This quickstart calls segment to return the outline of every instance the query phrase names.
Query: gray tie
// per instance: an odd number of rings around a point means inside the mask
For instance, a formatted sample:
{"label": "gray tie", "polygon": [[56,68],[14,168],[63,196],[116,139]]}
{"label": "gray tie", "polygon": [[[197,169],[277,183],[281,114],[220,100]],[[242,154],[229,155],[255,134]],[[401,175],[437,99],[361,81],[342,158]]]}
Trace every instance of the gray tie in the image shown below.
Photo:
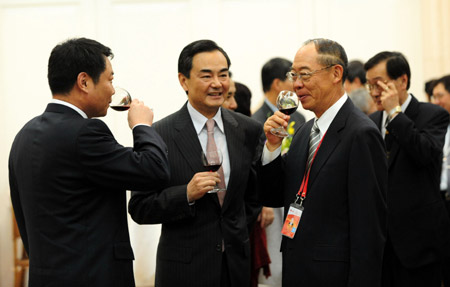
{"label": "gray tie", "polygon": [[[208,119],[206,123],[207,131],[207,151],[216,151],[217,149],[214,138],[214,132],[215,120],[213,119]],[[222,206],[223,204],[224,199],[226,191],[225,188],[226,188],[225,183],[224,174],[222,166],[221,166],[219,170],[217,171],[220,177],[221,182],[218,184],[219,188],[223,190],[217,193],[219,200],[220,205]]]}
{"label": "gray tie", "polygon": [[309,147],[308,163],[307,168],[309,170],[316,150],[318,145],[320,141],[320,130],[317,123],[317,120],[314,120],[314,124],[311,130],[310,136]]}

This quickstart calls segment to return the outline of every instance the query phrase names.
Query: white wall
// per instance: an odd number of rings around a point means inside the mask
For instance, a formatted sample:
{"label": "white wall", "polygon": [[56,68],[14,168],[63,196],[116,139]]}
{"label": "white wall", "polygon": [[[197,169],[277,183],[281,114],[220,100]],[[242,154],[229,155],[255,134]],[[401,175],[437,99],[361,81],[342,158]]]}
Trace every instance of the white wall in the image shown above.
{"label": "white wall", "polygon": [[[450,72],[448,49],[443,52],[435,45],[430,47],[430,42],[449,47],[448,33],[439,33],[440,29],[447,32],[450,18],[448,0],[365,0],[152,0],[72,0],[0,0],[0,99],[3,104],[0,116],[0,286],[12,286],[12,252],[10,206],[8,182],[7,160],[11,143],[16,133],[31,117],[42,113],[51,96],[46,79],[47,62],[51,49],[59,42],[71,37],[81,36],[95,39],[112,48],[116,56],[112,62],[115,73],[115,83],[127,88],[133,96],[143,100],[154,109],[157,120],[179,109],[187,99],[177,80],[177,59],[182,48],[192,41],[203,38],[213,39],[226,50],[231,59],[234,79],[249,86],[253,94],[252,108],[256,109],[262,100],[260,78],[261,67],[270,57],[281,56],[292,60],[301,43],[310,38],[321,37],[331,38],[344,46],[350,59],[366,60],[381,50],[395,50],[403,52],[408,59],[412,69],[412,81],[411,92],[423,100],[423,83],[431,77],[439,76]],[[155,250],[159,234],[159,226],[138,226],[132,223],[130,227],[136,258],[136,277],[138,285],[151,284],[154,274]],[[112,111],[104,118],[120,142],[126,145],[131,145],[131,134],[126,123],[126,114]]]}

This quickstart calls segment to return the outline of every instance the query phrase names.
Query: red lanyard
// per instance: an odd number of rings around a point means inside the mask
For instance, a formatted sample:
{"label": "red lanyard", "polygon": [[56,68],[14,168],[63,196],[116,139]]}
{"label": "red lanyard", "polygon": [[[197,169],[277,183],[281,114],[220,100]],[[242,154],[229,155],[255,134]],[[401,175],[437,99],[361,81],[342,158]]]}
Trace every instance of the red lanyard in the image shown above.
{"label": "red lanyard", "polygon": [[307,187],[309,179],[310,173],[310,171],[316,156],[324,138],[326,134],[326,131],[325,133],[320,141],[318,145],[311,161],[311,164],[309,168],[305,173],[304,177],[303,178],[302,183],[299,190],[297,194],[297,197],[295,202],[296,204],[299,197],[301,201],[300,204],[301,205],[306,196],[307,192]]}

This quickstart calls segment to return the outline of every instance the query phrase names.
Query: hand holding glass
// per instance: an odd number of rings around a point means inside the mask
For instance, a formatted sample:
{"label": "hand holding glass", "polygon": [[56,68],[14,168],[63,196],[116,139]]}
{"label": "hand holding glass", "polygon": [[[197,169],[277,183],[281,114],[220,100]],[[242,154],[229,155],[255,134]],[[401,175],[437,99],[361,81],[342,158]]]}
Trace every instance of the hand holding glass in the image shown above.
{"label": "hand holding glass", "polygon": [[128,91],[124,89],[119,87],[115,87],[115,92],[112,97],[110,105],[111,108],[117,111],[125,111],[129,109],[132,99]]}
{"label": "hand holding glass", "polygon": [[[214,172],[218,171],[220,168],[222,164],[222,154],[220,150],[215,150],[217,151],[211,151],[203,152],[202,150],[201,156],[202,162],[207,171]],[[208,193],[215,193],[219,191],[223,191],[219,187],[217,183],[216,184],[212,190],[208,191]]]}
{"label": "hand holding glass", "polygon": [[[297,94],[291,91],[284,90],[279,93],[279,94],[276,101],[277,107],[281,112],[287,115],[294,113],[297,109],[299,102]],[[285,137],[289,135],[286,130],[282,127],[277,127],[279,128],[273,128],[269,131],[274,135],[275,135],[279,137]]]}

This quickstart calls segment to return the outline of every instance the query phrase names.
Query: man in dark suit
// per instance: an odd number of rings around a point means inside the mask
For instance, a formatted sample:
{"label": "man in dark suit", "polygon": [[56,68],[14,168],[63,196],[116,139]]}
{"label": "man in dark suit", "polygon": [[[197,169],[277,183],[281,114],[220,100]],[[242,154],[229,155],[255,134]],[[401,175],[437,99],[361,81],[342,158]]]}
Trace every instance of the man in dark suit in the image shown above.
{"label": "man in dark suit", "polygon": [[136,98],[131,104],[128,114],[128,124],[133,130],[134,148],[124,147],[117,143],[108,127],[100,120],[91,118],[105,116],[114,91],[112,84],[113,72],[109,57],[114,56],[109,48],[93,40],[80,38],[69,40],[56,46],[51,53],[48,66],[48,79],[53,98],[43,114],[29,121],[17,135],[12,146],[9,163],[9,174],[12,204],[24,245],[30,259],[29,285],[34,287],[135,286],[132,263],[134,257],[129,239],[126,208],[126,189],[150,189],[164,184],[170,178],[165,144],[152,127],[153,112]]}
{"label": "man in dark suit", "polygon": [[[443,150],[443,156],[440,185],[441,195],[448,214],[450,217],[450,125],[448,125]],[[429,84],[431,92],[429,92],[430,97],[432,98],[434,103],[442,107],[450,114],[450,75],[446,75],[436,80],[434,80],[432,84]],[[447,242],[446,252],[444,254],[444,259],[442,265],[442,276],[443,286],[450,287],[450,237]]]}
{"label": "man in dark suit", "polygon": [[449,114],[440,107],[427,103],[419,103],[413,95],[408,93],[410,82],[410,68],[406,59],[401,53],[384,51],[377,54],[365,63],[367,83],[371,95],[377,106],[378,111],[369,116],[377,125],[385,139],[389,170],[388,193],[388,233],[383,265],[383,286],[440,286],[440,262],[442,258],[444,241],[449,239],[450,223],[440,196],[440,174],[442,159],[442,151],[449,120]]}
{"label": "man in dark suit", "polygon": [[[256,183],[254,166],[260,155],[258,149],[262,126],[246,116],[221,108],[229,87],[229,72],[230,61],[224,50],[211,40],[200,40],[187,45],[181,52],[178,63],[179,81],[188,96],[188,101],[180,110],[153,125],[168,145],[171,174],[170,184],[151,193],[133,192],[129,205],[129,213],[138,224],[163,224],[157,253],[156,272],[156,286],[250,286],[250,251],[248,226],[254,222],[261,208],[257,202]],[[222,168],[215,172],[210,172],[202,165],[201,151],[207,151],[211,139],[215,142],[216,148],[222,151],[223,157]],[[217,182],[227,190],[216,193],[208,193]]]}
{"label": "man in dark suit", "polygon": [[281,139],[271,134],[269,129],[287,125],[290,117],[278,111],[265,122],[264,129],[267,139],[263,152],[261,172],[258,176],[264,205],[284,206],[287,219],[300,217],[298,224],[294,221],[285,222],[283,229],[287,230],[282,242],[283,262],[283,286],[380,286],[382,258],[386,229],[386,214],[387,164],[381,135],[372,121],[355,107],[344,91],[343,84],[346,77],[347,57],[343,48],[336,42],[326,39],[314,39],[306,42],[298,51],[293,62],[292,69],[287,75],[294,83],[294,89],[305,109],[313,111],[316,117],[303,125],[295,134],[289,152],[284,156],[280,156]]}

